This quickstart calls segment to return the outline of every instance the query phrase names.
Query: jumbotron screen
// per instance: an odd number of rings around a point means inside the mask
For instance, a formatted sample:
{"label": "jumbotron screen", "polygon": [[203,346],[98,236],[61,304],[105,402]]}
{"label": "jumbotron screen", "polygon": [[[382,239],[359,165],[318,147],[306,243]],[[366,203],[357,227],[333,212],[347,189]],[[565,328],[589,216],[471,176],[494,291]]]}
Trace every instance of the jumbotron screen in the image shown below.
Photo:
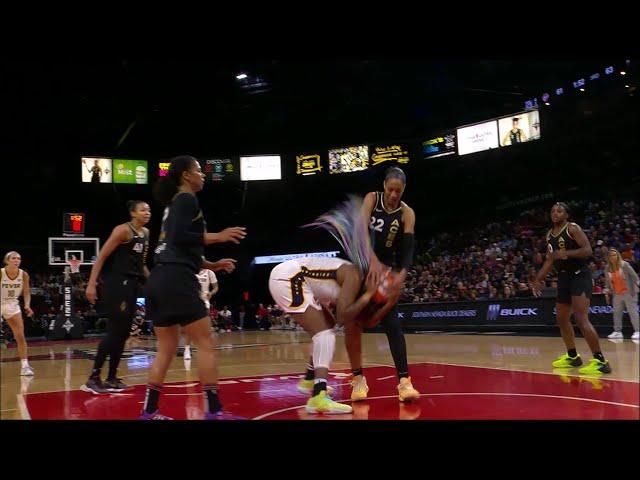
{"label": "jumbotron screen", "polygon": [[281,169],[281,157],[278,155],[264,155],[260,156],[240,156],[240,171],[241,181],[272,180],[279,180],[282,178]]}
{"label": "jumbotron screen", "polygon": [[437,136],[430,137],[422,142],[422,151],[423,159],[431,159],[444,156],[453,155],[456,153],[456,137],[455,132],[451,131]]}
{"label": "jumbotron screen", "polygon": [[296,155],[296,174],[298,175],[307,176],[316,175],[322,172],[322,161],[320,153],[308,153],[306,154],[302,154]]}
{"label": "jumbotron screen", "polygon": [[114,171],[113,175],[114,183],[123,184],[148,184],[148,164],[146,160],[113,159],[113,165]]}
{"label": "jumbotron screen", "polygon": [[329,173],[331,174],[346,173],[365,170],[369,165],[369,149],[367,145],[360,145],[356,146],[353,146],[329,150],[328,154],[329,158]]}
{"label": "jumbotron screen", "polygon": [[376,166],[382,164],[386,165],[397,164],[406,164],[410,162],[409,146],[405,144],[395,142],[397,143],[390,143],[372,146],[370,150],[370,166]]}
{"label": "jumbotron screen", "polygon": [[500,143],[502,147],[534,140],[539,140],[541,136],[539,113],[538,109],[525,112],[521,112],[498,119],[498,123]]}
{"label": "jumbotron screen", "polygon": [[461,127],[457,129],[458,154],[461,155],[469,154],[486,150],[497,148],[499,144],[497,122],[496,120],[489,121],[472,125]]}
{"label": "jumbotron screen", "polygon": [[215,182],[232,179],[237,179],[239,171],[237,157],[234,159],[229,158],[213,159],[205,159],[201,160],[201,167],[206,179]]}
{"label": "jumbotron screen", "polygon": [[112,158],[90,157],[81,157],[82,178],[82,182],[87,183],[112,183]]}

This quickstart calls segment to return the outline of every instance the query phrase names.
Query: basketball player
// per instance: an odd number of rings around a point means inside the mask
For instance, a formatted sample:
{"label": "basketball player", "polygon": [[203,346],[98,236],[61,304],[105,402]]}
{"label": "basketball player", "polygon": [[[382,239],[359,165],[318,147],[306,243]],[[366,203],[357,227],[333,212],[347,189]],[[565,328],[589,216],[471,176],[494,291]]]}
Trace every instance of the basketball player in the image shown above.
{"label": "basketball player", "polygon": [[30,304],[31,298],[29,280],[29,276],[27,272],[19,268],[21,263],[21,255],[15,251],[10,251],[4,257],[4,268],[1,269],[1,316],[9,325],[16,340],[18,353],[21,361],[20,376],[33,376],[34,373],[28,362],[27,349],[27,345],[24,333],[24,324],[19,302],[20,295],[23,295],[24,305],[24,310],[27,316],[31,317],[33,314]]}
{"label": "basketball player", "polygon": [[[102,281],[101,293],[108,313],[107,330],[106,336],[100,342],[90,377],[80,389],[95,394],[123,391],[130,388],[117,377],[117,371],[126,342],[129,337],[137,308],[137,301],[142,283],[149,274],[146,264],[149,241],[149,232],[145,225],[149,222],[151,214],[149,205],[145,201],[134,200],[127,203],[131,221],[116,226],[100,252],[96,261],[92,267],[86,290],[86,297],[91,304],[95,304],[97,297],[96,283],[100,276]],[[101,370],[106,360],[109,355],[109,371],[105,381],[101,381]]]}
{"label": "basketball player", "polygon": [[553,368],[570,368],[582,365],[582,360],[576,349],[574,331],[570,320],[572,312],[583,336],[592,352],[593,358],[588,365],[578,371],[583,374],[611,373],[611,367],[602,354],[597,333],[589,320],[588,316],[593,283],[587,261],[592,255],[592,249],[589,241],[579,225],[568,221],[570,209],[565,203],[559,202],[551,208],[551,219],[554,225],[547,234],[548,249],[545,262],[532,283],[532,290],[535,296],[541,296],[541,288],[546,277],[553,268],[558,272],[558,282],[556,306],[556,317],[567,352],[556,359],[553,363]]}
{"label": "basketball player", "polygon": [[524,142],[528,140],[524,132],[519,126],[519,118],[512,118],[512,129],[509,130],[503,139],[502,145],[504,146]]}
{"label": "basketball player", "polygon": [[158,403],[164,380],[169,366],[176,354],[181,326],[198,349],[198,371],[206,401],[205,419],[224,419],[233,418],[230,414],[223,412],[217,389],[218,378],[215,353],[216,341],[211,332],[211,321],[205,304],[200,295],[200,289],[196,275],[202,268],[232,272],[235,268],[235,259],[224,259],[214,263],[206,261],[203,256],[205,245],[224,242],[239,243],[246,235],[245,227],[232,227],[217,233],[207,233],[203,214],[195,194],[204,187],[204,176],[197,160],[190,156],[178,156],[171,160],[167,176],[159,179],[154,189],[156,198],[165,208],[158,246],[155,251],[156,264],[148,280],[147,289],[147,316],[153,322],[158,342],[158,350],[150,371],[143,411],[140,419],[166,420],[170,418],[159,413]]}
{"label": "basketball player", "polygon": [[[358,268],[348,261],[336,258],[309,257],[290,260],[276,266],[270,274],[269,287],[273,299],[284,312],[291,314],[295,322],[312,336],[312,360],[314,375],[312,397],[307,401],[306,408],[307,413],[341,414],[352,413],[352,406],[333,401],[327,389],[327,376],[335,349],[335,333],[333,329],[335,324],[344,325],[358,321],[358,317],[369,304],[379,285],[378,272],[369,272],[366,278],[366,291],[358,297],[363,281],[362,276]],[[333,306],[337,309],[335,319],[331,313]]]}
{"label": "basketball player", "polygon": [[[91,181],[91,183],[100,183],[102,174],[102,169],[99,165],[99,160],[95,158],[94,162],[94,166],[90,168],[87,167],[87,171],[92,174]],[[86,161],[87,160],[83,159],[83,163],[86,168]]]}
{"label": "basketball player", "polygon": [[[206,306],[208,313],[210,309],[210,298],[217,293],[219,289],[217,278],[214,272],[208,269],[203,269],[195,276],[197,276],[201,289],[200,295]],[[186,360],[191,360],[191,342],[187,334],[185,337],[185,345],[183,359]]]}
{"label": "basketball player", "polygon": [[[369,192],[365,197],[362,208],[363,221],[367,224],[371,234],[371,242],[374,253],[371,258],[371,269],[381,272],[391,269],[396,271],[395,280],[400,290],[413,261],[415,213],[406,203],[401,201],[406,185],[406,176],[399,167],[391,167],[387,171],[383,185],[383,192]],[[417,399],[421,395],[413,386],[409,374],[405,339],[400,322],[397,308],[393,308],[381,322],[387,337],[399,380],[398,388],[399,400],[403,402]],[[353,373],[351,401],[366,400],[368,388],[362,368],[361,336],[363,327],[360,321],[345,326],[345,341]]]}

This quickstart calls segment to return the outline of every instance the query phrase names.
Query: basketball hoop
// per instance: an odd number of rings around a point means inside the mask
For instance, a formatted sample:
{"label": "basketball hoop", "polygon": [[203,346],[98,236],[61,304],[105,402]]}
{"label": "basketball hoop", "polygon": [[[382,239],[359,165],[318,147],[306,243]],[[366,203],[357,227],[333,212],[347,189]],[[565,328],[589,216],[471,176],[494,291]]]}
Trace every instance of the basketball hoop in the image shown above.
{"label": "basketball hoop", "polygon": [[79,270],[81,262],[79,259],[70,259],[68,260],[69,268],[69,273],[74,274],[79,273]]}

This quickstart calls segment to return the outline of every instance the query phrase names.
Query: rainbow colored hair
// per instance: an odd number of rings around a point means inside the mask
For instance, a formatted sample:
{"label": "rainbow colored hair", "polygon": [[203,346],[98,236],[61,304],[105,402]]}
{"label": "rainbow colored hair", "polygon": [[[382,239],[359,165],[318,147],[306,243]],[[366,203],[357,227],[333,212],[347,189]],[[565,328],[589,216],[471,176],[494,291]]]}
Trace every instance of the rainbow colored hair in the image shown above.
{"label": "rainbow colored hair", "polygon": [[334,209],[321,215],[312,223],[303,225],[303,228],[310,227],[322,228],[328,231],[338,242],[351,262],[364,274],[368,273],[372,252],[371,239],[367,224],[363,221],[362,212],[362,199],[354,195],[349,195],[348,200],[341,203]]}

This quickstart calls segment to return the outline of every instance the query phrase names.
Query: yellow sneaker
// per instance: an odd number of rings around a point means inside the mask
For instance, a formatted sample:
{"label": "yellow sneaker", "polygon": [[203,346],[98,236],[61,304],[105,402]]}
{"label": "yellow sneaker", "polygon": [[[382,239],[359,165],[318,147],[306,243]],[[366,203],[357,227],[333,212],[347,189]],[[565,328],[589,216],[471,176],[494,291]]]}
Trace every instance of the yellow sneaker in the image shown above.
{"label": "yellow sneaker", "polygon": [[321,391],[318,395],[311,397],[308,401],[305,408],[306,412],[310,413],[339,414],[349,414],[353,411],[351,406],[333,401],[326,391]]}
{"label": "yellow sneaker", "polygon": [[[314,381],[313,379],[309,380],[301,379],[297,385],[297,390],[302,393],[309,395],[313,393]],[[327,384],[327,394],[332,395],[335,389]]]}
{"label": "yellow sneaker", "polygon": [[419,398],[420,394],[413,386],[411,382],[411,377],[405,377],[400,379],[400,382],[397,388],[399,393],[399,400],[403,402],[407,401],[411,401]]}
{"label": "yellow sneaker", "polygon": [[351,382],[352,390],[351,397],[350,397],[352,401],[361,401],[366,399],[368,392],[369,388],[366,381],[366,377],[363,375],[359,375],[352,378]]}

